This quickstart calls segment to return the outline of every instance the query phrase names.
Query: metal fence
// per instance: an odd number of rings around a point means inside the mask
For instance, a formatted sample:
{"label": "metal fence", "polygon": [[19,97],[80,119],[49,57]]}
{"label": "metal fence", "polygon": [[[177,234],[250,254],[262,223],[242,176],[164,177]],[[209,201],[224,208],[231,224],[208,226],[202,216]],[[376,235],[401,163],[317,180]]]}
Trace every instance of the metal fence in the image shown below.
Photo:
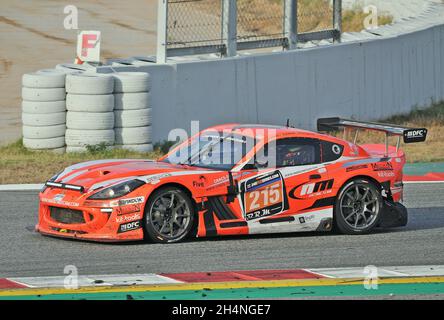
{"label": "metal fence", "polygon": [[167,57],[199,54],[218,53],[224,56],[235,56],[238,50],[253,49],[271,47],[282,47],[288,50],[295,49],[298,42],[304,42],[316,40],[331,39],[340,42],[342,11],[342,0],[176,0],[159,0],[158,15],[158,45],[157,60],[162,63],[166,61]]}

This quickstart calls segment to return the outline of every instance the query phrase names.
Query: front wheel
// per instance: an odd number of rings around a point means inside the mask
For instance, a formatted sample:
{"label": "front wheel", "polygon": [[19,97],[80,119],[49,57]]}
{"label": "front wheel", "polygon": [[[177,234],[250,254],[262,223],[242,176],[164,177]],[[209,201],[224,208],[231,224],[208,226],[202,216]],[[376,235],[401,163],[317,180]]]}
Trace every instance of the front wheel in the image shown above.
{"label": "front wheel", "polygon": [[357,179],[348,183],[342,187],[336,200],[335,209],[335,222],[338,229],[345,234],[362,234],[370,232],[374,227],[378,225],[382,211],[383,201],[380,190],[376,187],[374,183],[364,179]]}
{"label": "front wheel", "polygon": [[155,191],[150,197],[145,209],[145,230],[150,239],[159,243],[172,243],[181,241],[189,235],[192,229],[194,220],[194,208],[191,199],[185,192],[178,188],[172,187],[167,187]]}

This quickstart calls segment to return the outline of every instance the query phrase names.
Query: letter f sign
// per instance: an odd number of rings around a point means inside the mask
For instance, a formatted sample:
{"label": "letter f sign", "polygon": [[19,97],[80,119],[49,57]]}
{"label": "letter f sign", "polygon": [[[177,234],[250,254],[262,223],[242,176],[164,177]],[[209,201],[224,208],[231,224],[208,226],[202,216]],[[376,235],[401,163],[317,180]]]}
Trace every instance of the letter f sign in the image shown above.
{"label": "letter f sign", "polygon": [[77,56],[83,61],[96,62],[100,62],[100,31],[83,31],[78,34],[77,52]]}

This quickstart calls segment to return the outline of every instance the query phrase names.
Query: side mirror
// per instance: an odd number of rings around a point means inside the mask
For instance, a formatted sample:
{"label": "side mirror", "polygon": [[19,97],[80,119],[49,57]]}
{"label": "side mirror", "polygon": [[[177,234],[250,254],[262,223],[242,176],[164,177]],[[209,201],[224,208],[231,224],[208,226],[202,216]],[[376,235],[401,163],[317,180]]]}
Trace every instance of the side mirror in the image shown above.
{"label": "side mirror", "polygon": [[229,185],[227,188],[227,203],[232,203],[239,193],[237,182],[233,178],[232,171],[228,172],[229,178]]}
{"label": "side mirror", "polygon": [[254,162],[254,164],[255,168],[259,169],[263,168],[267,168],[268,166],[268,161],[258,161],[257,158]]}

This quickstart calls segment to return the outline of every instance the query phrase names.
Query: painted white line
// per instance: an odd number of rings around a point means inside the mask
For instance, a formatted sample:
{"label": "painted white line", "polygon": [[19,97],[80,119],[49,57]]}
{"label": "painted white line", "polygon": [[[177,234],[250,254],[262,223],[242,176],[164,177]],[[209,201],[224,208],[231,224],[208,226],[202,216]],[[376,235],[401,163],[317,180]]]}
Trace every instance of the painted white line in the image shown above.
{"label": "painted white line", "polygon": [[444,276],[444,265],[436,265],[434,266],[417,266],[395,267],[377,267],[375,270],[376,274],[370,275],[366,272],[364,267],[340,268],[324,268],[306,269],[307,271],[331,278],[358,278],[367,277],[371,276],[396,278],[403,277],[412,277],[435,276]]}
{"label": "painted white line", "polygon": [[42,189],[44,184],[3,184],[5,185],[0,185],[0,191],[38,191]]}
{"label": "painted white line", "polygon": [[[79,287],[100,286],[114,286],[137,285],[175,284],[184,282],[156,274],[124,274],[120,275],[98,275],[78,276],[77,280],[77,284]],[[73,286],[75,278],[71,275],[69,276],[59,276],[37,277],[26,277],[8,278],[8,280],[21,284],[30,288],[62,288],[66,285]]]}
{"label": "painted white line", "polygon": [[302,270],[310,273],[315,275],[327,278],[336,278],[333,276],[329,275],[320,273],[316,271],[313,270],[315,269],[302,269]]}

